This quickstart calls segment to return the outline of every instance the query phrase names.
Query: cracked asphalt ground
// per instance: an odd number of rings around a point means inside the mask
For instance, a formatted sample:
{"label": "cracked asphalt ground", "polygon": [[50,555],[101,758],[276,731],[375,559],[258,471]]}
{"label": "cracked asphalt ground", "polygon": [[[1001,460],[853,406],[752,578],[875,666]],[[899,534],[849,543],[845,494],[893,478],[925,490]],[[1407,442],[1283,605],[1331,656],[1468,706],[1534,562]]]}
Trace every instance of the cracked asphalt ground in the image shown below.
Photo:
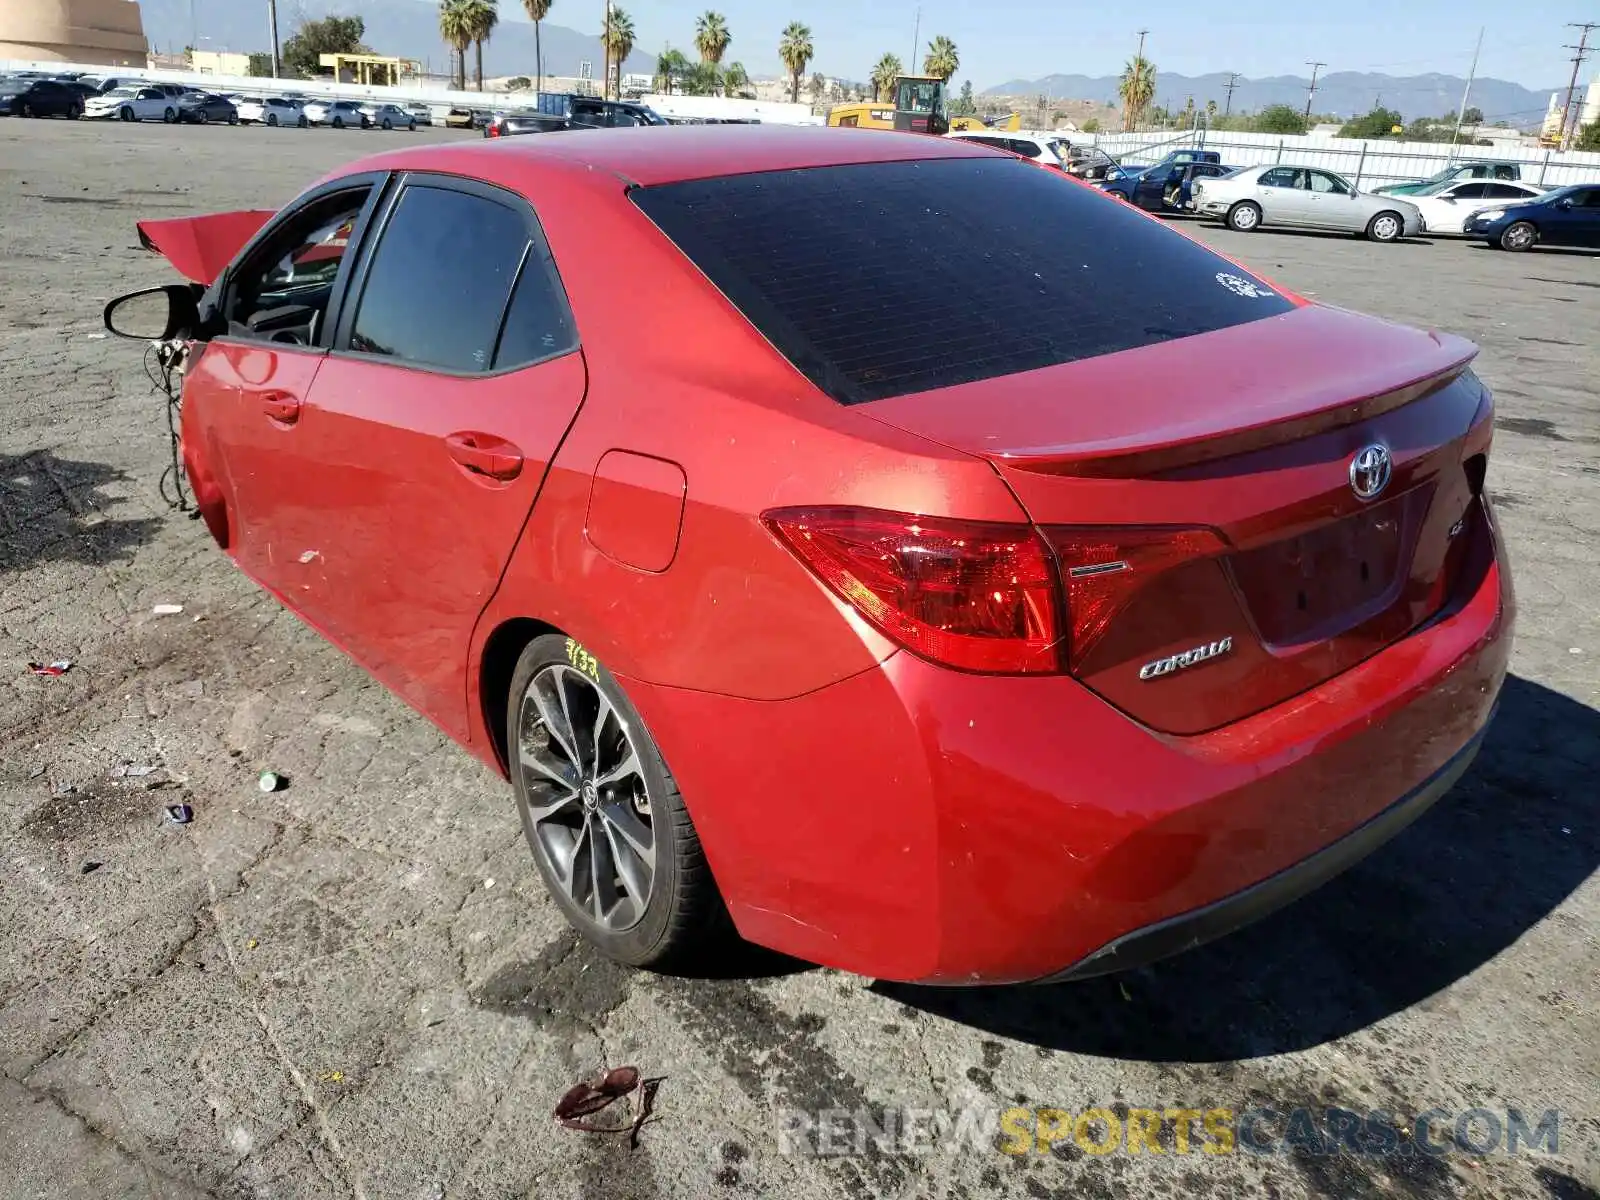
{"label": "cracked asphalt ground", "polygon": [[[1482,343],[1481,370],[1500,400],[1492,479],[1522,601],[1513,674],[1486,750],[1455,792],[1395,842],[1306,901],[1227,941],[1121,978],[1053,988],[929,991],[753,959],[710,981],[623,972],[576,943],[540,890],[506,787],[246,581],[192,522],[165,510],[157,491],[167,452],[162,411],[140,371],[140,346],[98,336],[105,300],[176,276],[136,246],[134,219],[282,203],[330,166],[409,135],[0,121],[0,761],[0,1193],[7,1197],[777,1197],[1524,1197],[1565,1200],[1600,1195],[1600,836],[1595,783],[1600,763],[1600,260],[1580,253],[1498,254],[1459,244],[1376,246],[1337,237],[1197,234],[1318,299],[1459,332]],[[1558,1146],[1524,1153],[1360,1156],[1301,1137],[1268,1155],[1180,1153],[1169,1122],[1156,1153],[1087,1155],[1068,1137],[1050,1153],[1007,1156],[991,1146],[824,1157],[780,1154],[781,1109],[1085,1107],[1388,1109],[1398,1126],[1427,1109],[1561,1110]],[[640,1145],[558,1129],[554,1101],[577,1078],[622,1062],[666,1078]],[[71,658],[69,675],[37,679],[25,662]],[[192,804],[188,827],[162,823],[163,804]],[[290,781],[273,795],[254,786],[268,767]]]}

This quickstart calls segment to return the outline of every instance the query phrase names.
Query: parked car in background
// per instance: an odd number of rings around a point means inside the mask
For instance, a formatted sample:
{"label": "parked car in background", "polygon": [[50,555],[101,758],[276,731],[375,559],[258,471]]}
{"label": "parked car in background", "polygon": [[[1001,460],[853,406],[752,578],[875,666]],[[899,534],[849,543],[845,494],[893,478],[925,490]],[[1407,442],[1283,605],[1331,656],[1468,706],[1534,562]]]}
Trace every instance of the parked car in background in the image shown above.
{"label": "parked car in background", "polygon": [[1533,200],[1507,206],[1496,206],[1474,213],[1465,224],[1464,231],[1467,236],[1484,240],[1491,246],[1510,251],[1525,251],[1537,245],[1561,247],[1600,247],[1600,184],[1579,184],[1554,189]]}
{"label": "parked car in background", "polygon": [[1151,172],[1161,174],[1176,165],[1200,162],[1220,164],[1222,160],[1219,152],[1196,149],[1185,149],[1172,152],[1153,164],[1145,165],[1118,162],[1116,172],[1107,174],[1108,179],[1127,178]]}
{"label": "parked car in background", "polygon": [[1420,193],[1431,187],[1459,180],[1489,179],[1503,181],[1515,181],[1521,178],[1520,167],[1514,163],[1482,161],[1454,163],[1428,178],[1387,184],[1371,189],[1371,195],[1410,195]]}
{"label": "parked car in background", "polygon": [[1155,167],[1137,174],[1099,181],[1096,186],[1107,193],[1149,211],[1173,213],[1188,211],[1193,207],[1192,186],[1198,180],[1224,177],[1237,169],[1214,162],[1186,161]]}
{"label": "parked car in background", "polygon": [[364,129],[371,126],[371,121],[362,110],[360,102],[345,100],[314,100],[304,105],[303,112],[308,123],[313,126],[326,125],[336,129],[351,127]]}
{"label": "parked car in background", "polygon": [[1192,186],[1194,209],[1202,215],[1217,218],[1238,232],[1251,232],[1265,226],[1333,230],[1362,235],[1381,243],[1421,234],[1423,227],[1420,211],[1404,198],[1364,194],[1339,175],[1324,169],[1260,164],[1218,178],[1198,180]]}
{"label": "parked car in background", "polygon": [[499,114],[483,125],[485,137],[585,128],[610,128],[640,126],[664,126],[669,123],[646,105],[629,102],[615,102],[584,95],[560,93],[544,93],[539,96],[537,108]]}
{"label": "parked car in background", "polygon": [[1070,147],[1065,171],[1073,177],[1089,182],[1095,182],[1107,178],[1110,173],[1119,170],[1116,161],[1098,147],[1074,145]]}
{"label": "parked car in background", "polygon": [[236,106],[224,96],[201,92],[191,92],[178,97],[178,116],[180,122],[203,124],[215,122],[232,125],[239,123]]}
{"label": "parked car in background", "polygon": [[1065,171],[1068,155],[1071,149],[1070,143],[1064,138],[1051,135],[1022,132],[999,132],[979,130],[953,132],[944,136],[1001,149],[1055,169]]}
{"label": "parked car in background", "polygon": [[55,80],[12,76],[0,80],[0,114],[21,117],[62,117],[75,120],[85,112],[86,100],[71,84]]}
{"label": "parked car in background", "polygon": [[432,110],[430,106],[420,103],[407,105],[407,111],[417,126],[431,126],[433,122]]}
{"label": "parked car in background", "polygon": [[178,118],[177,102],[157,88],[142,86],[113,89],[85,102],[85,116],[98,119],[117,119],[125,121],[159,120],[174,124]]}
{"label": "parked car in background", "polygon": [[396,104],[372,102],[361,106],[360,111],[367,118],[368,124],[385,130],[400,128],[415,130],[416,120],[409,110]]}
{"label": "parked car in background", "polygon": [[473,111],[457,107],[452,107],[447,110],[444,119],[444,125],[449,128],[475,128]]}
{"label": "parked car in background", "polygon": [[[236,212],[139,222],[140,243],[166,252],[188,281],[112,302],[105,323],[128,338],[188,341],[181,450],[198,511],[220,552],[506,780],[518,813],[534,871],[570,925],[615,960],[666,969],[726,963],[733,931],[788,955],[879,978],[959,985],[1086,977],[1139,966],[1265,917],[1356,863],[1448,795],[1478,754],[1508,671],[1515,601],[1488,488],[1495,409],[1465,340],[1308,302],[1191,238],[1009,156],[953,140],[789,129],[581,131],[494,148],[416,144],[343,165],[277,213]],[[994,325],[999,312],[1025,312],[1027,337],[937,336]],[[840,284],[842,263],[855,280],[915,280],[916,298]],[[1401,920],[1385,952],[1422,944],[1432,931]],[[1388,891],[1346,887],[1392,925]],[[684,369],[687,342],[718,371]]]}
{"label": "parked car in background", "polygon": [[117,88],[145,86],[146,82],[142,77],[118,76],[100,76],[88,75],[81,78],[80,82],[88,83],[95,87],[102,94]]}
{"label": "parked car in background", "polygon": [[1474,213],[1490,208],[1525,202],[1541,196],[1547,189],[1530,183],[1474,179],[1467,179],[1435,185],[1423,192],[1410,194],[1406,198],[1418,208],[1422,215],[1426,232],[1430,234],[1459,234],[1463,232],[1465,223]]}
{"label": "parked car in background", "polygon": [[238,114],[240,121],[246,123],[260,123],[270,126],[288,126],[305,127],[308,122],[301,105],[297,101],[284,97],[268,97],[256,99],[246,98],[238,104]]}

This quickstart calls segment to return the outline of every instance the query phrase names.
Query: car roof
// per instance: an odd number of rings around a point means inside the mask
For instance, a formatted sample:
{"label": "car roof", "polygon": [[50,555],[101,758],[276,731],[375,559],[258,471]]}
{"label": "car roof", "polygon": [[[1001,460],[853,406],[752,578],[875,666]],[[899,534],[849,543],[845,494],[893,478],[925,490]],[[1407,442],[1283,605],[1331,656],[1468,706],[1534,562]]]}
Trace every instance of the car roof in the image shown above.
{"label": "car roof", "polygon": [[991,157],[1005,153],[963,140],[859,129],[765,125],[688,125],[680,126],[565,131],[545,137],[440,144],[385,153],[344,165],[331,178],[371,170],[432,170],[471,176],[478,161],[502,175],[507,159],[519,159],[531,165],[541,162],[560,162],[605,171],[631,183],[647,186],[709,177],[828,166],[927,159]]}

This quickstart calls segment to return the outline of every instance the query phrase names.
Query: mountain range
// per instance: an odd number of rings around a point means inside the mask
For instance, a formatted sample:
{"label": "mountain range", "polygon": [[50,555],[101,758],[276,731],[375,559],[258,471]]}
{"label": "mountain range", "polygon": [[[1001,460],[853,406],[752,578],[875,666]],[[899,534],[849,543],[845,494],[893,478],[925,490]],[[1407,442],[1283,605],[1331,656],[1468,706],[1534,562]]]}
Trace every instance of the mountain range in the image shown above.
{"label": "mountain range", "polygon": [[[420,60],[431,73],[446,74],[450,54],[438,31],[438,5],[421,0],[278,0],[279,41],[286,41],[302,21],[330,15],[360,15],[365,23],[364,42],[378,53]],[[256,0],[248,4],[210,0],[140,0],[145,37],[158,51],[173,52],[192,44],[199,48],[249,52],[270,50],[266,6]],[[590,62],[593,77],[600,76],[604,53],[598,37],[545,21],[541,25],[540,47],[547,75],[579,76],[581,63]],[[533,24],[503,15],[492,39],[484,45],[485,77],[536,73]],[[626,72],[654,73],[656,51],[635,50],[623,66]],[[503,14],[521,6],[513,0],[500,5]],[[469,79],[474,65],[474,51],[468,48]]]}
{"label": "mountain range", "polygon": [[[1400,77],[1373,73],[1335,72],[1319,77],[1312,108],[1317,113],[1348,117],[1369,111],[1376,103],[1401,112],[1408,119],[1456,112],[1467,81],[1452,75],[1430,74]],[[1500,79],[1481,78],[1474,80],[1469,104],[1480,109],[1489,123],[1503,120],[1514,126],[1536,126],[1544,116],[1551,92],[1563,90],[1563,85],[1538,92]],[[1014,79],[986,90],[985,94],[1018,96],[1031,95],[1119,104],[1118,77],[1056,74],[1033,80]],[[1299,110],[1305,106],[1310,79],[1298,75],[1239,80],[1232,96],[1232,112],[1254,112],[1273,104],[1287,104]],[[1155,103],[1173,110],[1183,108],[1191,95],[1199,108],[1214,99],[1221,111],[1227,103],[1228,72],[1191,77],[1157,71]]]}

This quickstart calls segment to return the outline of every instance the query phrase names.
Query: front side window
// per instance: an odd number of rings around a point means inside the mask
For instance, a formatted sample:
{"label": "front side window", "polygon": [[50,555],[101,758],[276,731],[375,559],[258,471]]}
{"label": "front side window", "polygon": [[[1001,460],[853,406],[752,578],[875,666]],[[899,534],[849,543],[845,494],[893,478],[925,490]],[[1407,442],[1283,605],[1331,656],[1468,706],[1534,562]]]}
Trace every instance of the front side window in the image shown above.
{"label": "front side window", "polygon": [[1590,188],[1578,189],[1571,197],[1572,204],[1575,208],[1600,209],[1600,188]]}
{"label": "front side window", "polygon": [[506,304],[531,243],[528,221],[519,209],[475,194],[423,184],[411,184],[402,192],[383,230],[364,282],[349,341],[349,350],[450,371],[474,373],[493,370]]}
{"label": "front side window", "polygon": [[230,289],[229,325],[234,334],[263,336],[292,343],[313,344],[318,340],[339,271],[371,188],[359,187],[318,198],[284,224],[238,272]]}

